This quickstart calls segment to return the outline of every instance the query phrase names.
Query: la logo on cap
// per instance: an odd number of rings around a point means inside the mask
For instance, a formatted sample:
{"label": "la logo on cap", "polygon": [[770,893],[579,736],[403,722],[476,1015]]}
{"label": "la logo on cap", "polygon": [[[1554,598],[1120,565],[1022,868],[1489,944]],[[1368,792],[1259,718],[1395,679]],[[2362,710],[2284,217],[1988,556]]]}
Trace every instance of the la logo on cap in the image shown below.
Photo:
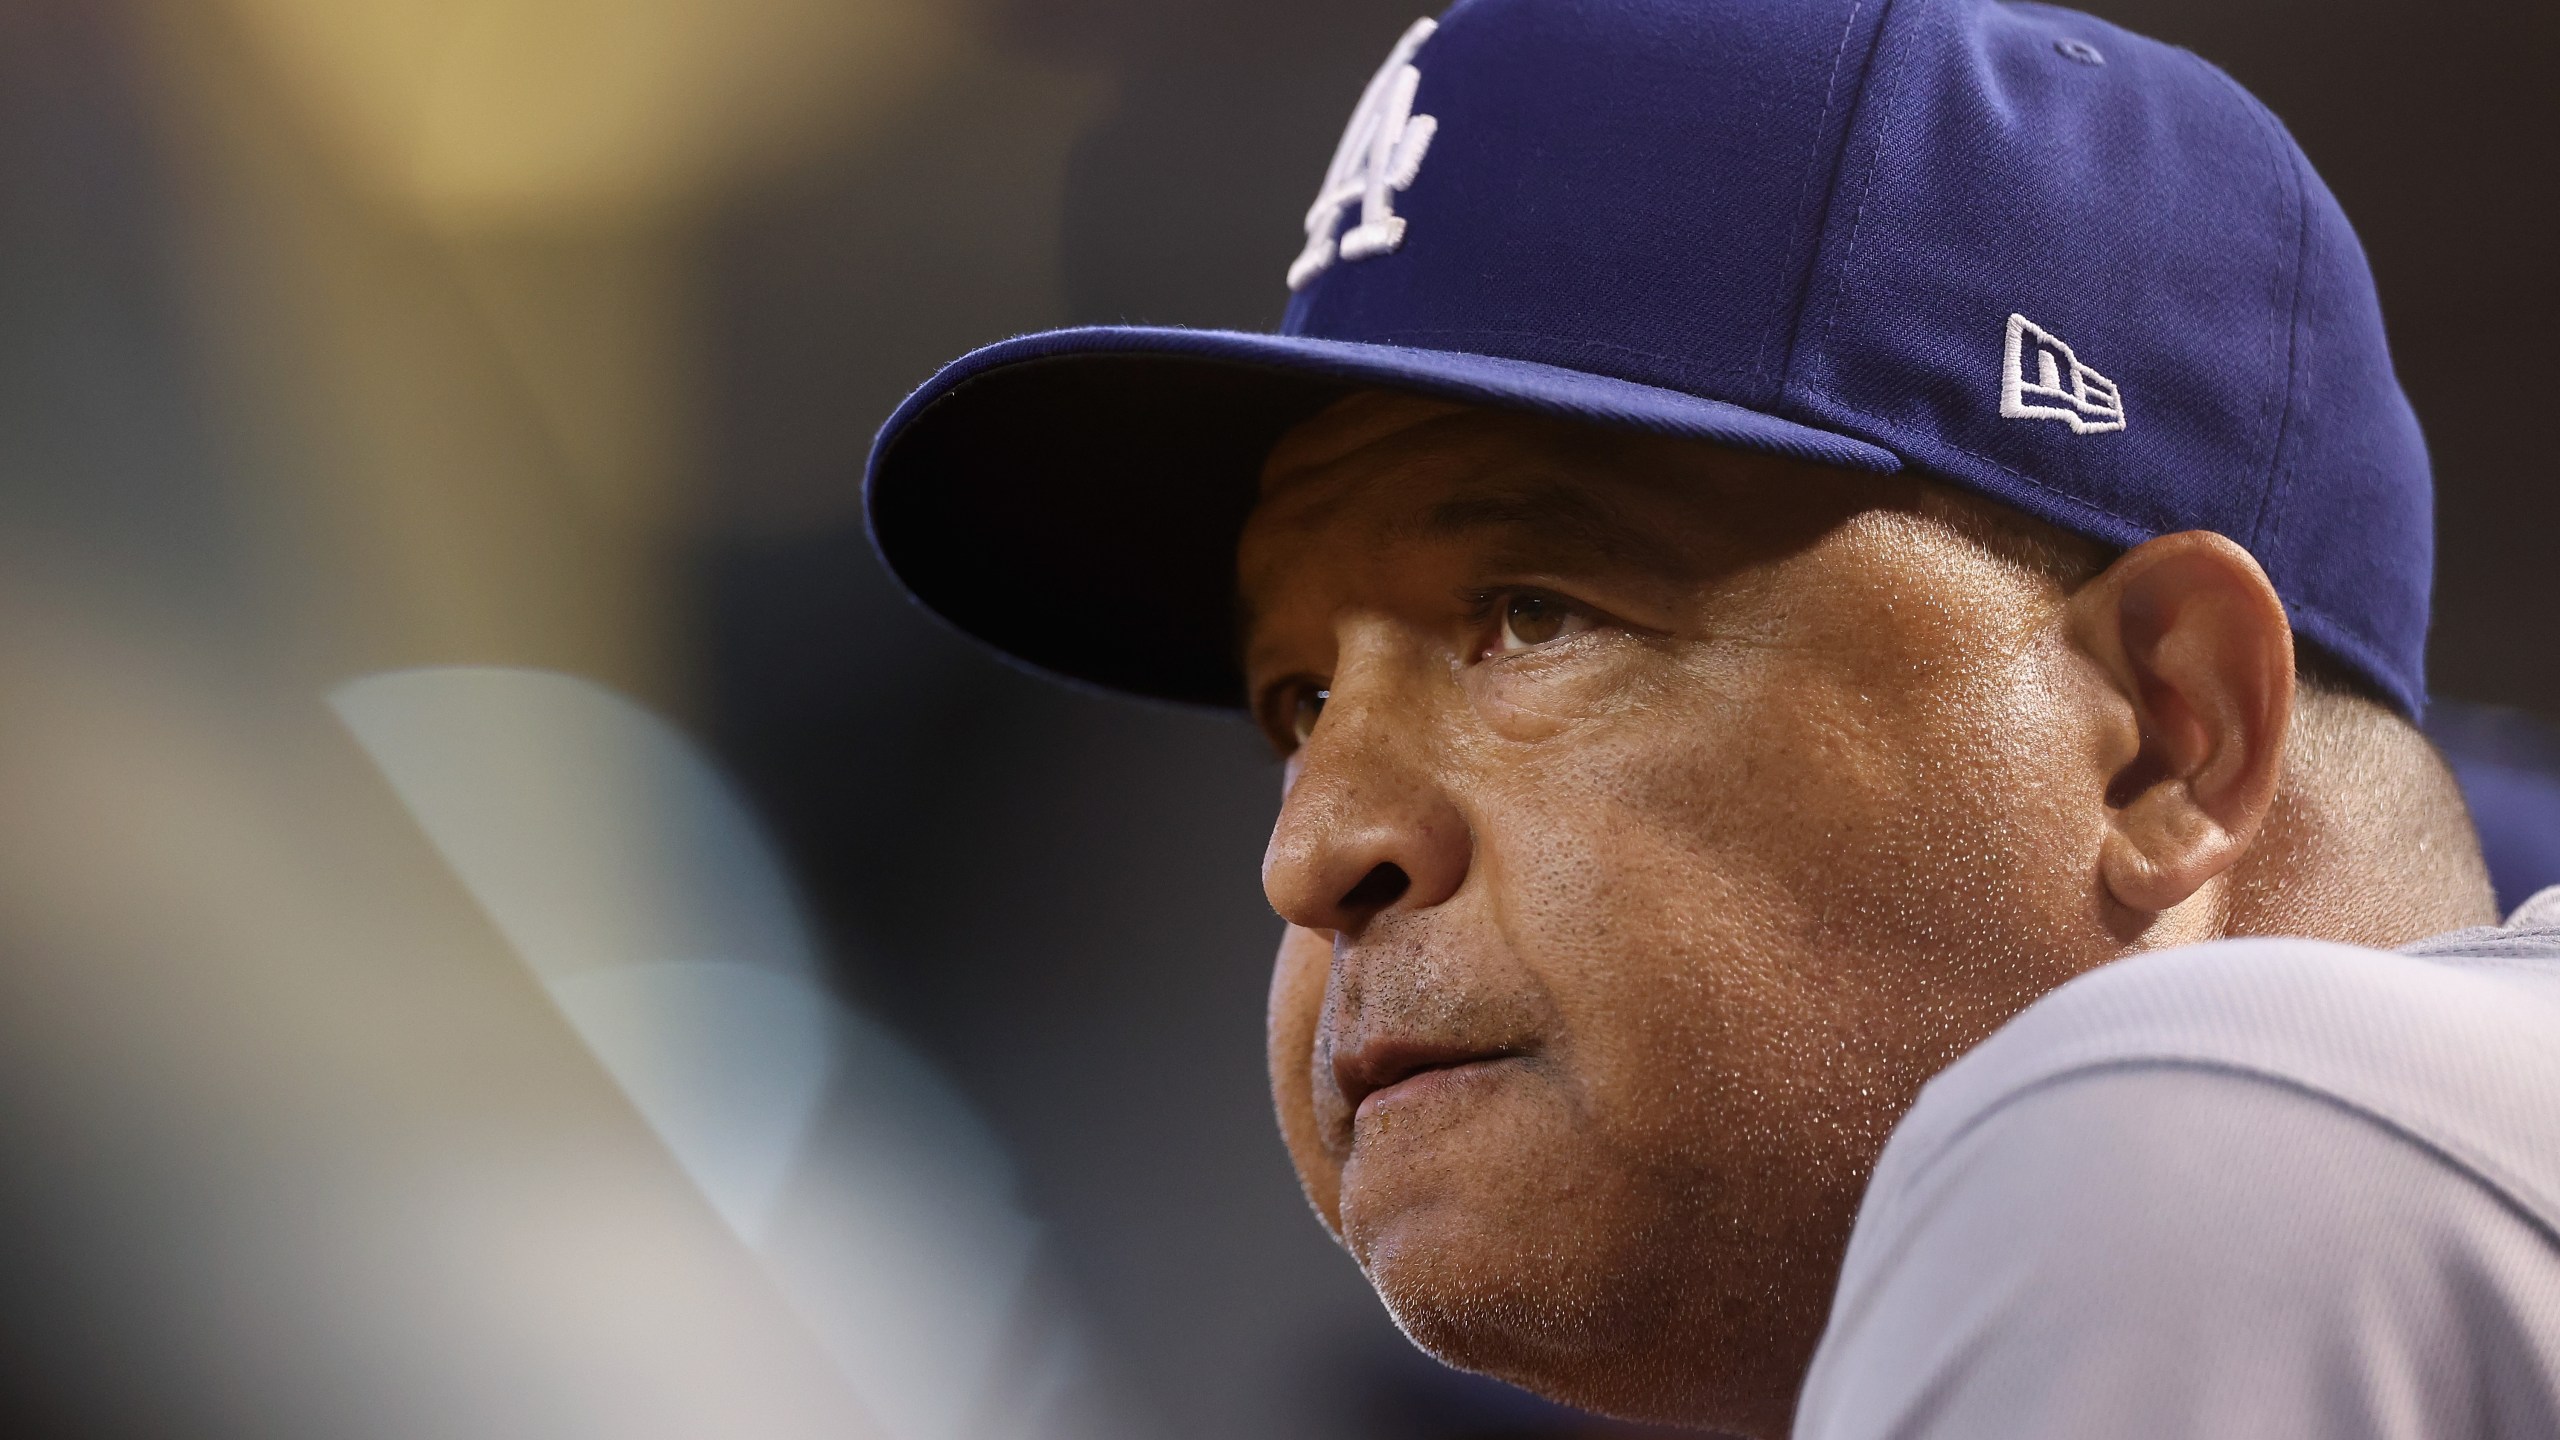
{"label": "la logo on cap", "polygon": [[[1306,220],[1307,246],[1289,268],[1287,282],[1294,293],[1340,260],[1353,261],[1394,251],[1401,243],[1407,222],[1393,212],[1393,196],[1413,185],[1438,125],[1435,117],[1411,113],[1421,76],[1412,59],[1438,27],[1427,17],[1412,24],[1364,92],[1332,160],[1319,195]],[[1337,239],[1335,234],[1350,204],[1360,204],[1360,223]]]}

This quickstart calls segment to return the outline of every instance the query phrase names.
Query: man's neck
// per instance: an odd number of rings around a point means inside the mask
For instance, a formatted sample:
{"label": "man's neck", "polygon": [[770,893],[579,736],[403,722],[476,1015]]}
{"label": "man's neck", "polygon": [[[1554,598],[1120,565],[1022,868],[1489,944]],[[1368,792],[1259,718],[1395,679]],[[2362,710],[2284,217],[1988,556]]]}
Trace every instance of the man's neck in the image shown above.
{"label": "man's neck", "polygon": [[2477,838],[2457,783],[2442,759],[2414,726],[2377,706],[2349,696],[2305,692],[2288,746],[2286,777],[2275,807],[2231,886],[2223,932],[2229,935],[2297,935],[2386,948],[2465,926],[2496,922],[2496,906]]}

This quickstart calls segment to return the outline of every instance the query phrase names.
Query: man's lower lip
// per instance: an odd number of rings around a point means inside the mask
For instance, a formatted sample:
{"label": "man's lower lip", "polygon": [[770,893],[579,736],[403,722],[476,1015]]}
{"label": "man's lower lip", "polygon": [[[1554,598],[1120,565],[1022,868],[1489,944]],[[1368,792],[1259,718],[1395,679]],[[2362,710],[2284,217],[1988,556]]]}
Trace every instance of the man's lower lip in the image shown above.
{"label": "man's lower lip", "polygon": [[1373,1091],[1363,1097],[1355,1112],[1355,1122],[1387,1106],[1417,1102],[1475,1078],[1486,1069],[1518,1057],[1497,1055],[1419,1071],[1396,1082]]}

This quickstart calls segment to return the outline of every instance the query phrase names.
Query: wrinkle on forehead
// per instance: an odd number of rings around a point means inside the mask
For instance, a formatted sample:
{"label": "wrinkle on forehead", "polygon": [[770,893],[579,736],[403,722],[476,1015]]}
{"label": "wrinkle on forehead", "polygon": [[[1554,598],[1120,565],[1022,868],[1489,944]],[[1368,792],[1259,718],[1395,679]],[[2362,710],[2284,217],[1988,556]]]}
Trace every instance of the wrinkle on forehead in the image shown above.
{"label": "wrinkle on forehead", "polygon": [[1286,433],[1267,456],[1260,479],[1261,495],[1267,499],[1293,481],[1412,428],[1472,410],[1464,404],[1396,392],[1362,391],[1338,401]]}
{"label": "wrinkle on forehead", "polygon": [[1539,474],[1489,478],[1434,503],[1413,525],[1398,530],[1421,539],[1449,539],[1487,532],[1517,537],[1490,561],[1496,568],[1551,566],[1566,559],[1595,567],[1625,567],[1665,576],[1684,575],[1696,569],[1701,558],[1697,545],[1682,545],[1657,526],[1646,526],[1610,503],[1600,488]]}

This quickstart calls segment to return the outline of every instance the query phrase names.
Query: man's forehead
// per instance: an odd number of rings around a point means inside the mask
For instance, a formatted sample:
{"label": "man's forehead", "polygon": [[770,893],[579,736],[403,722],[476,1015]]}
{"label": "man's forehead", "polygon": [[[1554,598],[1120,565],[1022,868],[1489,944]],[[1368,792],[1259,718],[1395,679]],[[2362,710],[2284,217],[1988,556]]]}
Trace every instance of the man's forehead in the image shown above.
{"label": "man's forehead", "polygon": [[1393,438],[1437,421],[1471,413],[1472,408],[1460,403],[1389,391],[1360,391],[1335,402],[1284,434],[1266,459],[1261,476],[1262,493],[1267,496],[1297,480]]}
{"label": "man's forehead", "polygon": [[1338,403],[1291,433],[1274,452],[1238,555],[1240,588],[1249,616],[1285,591],[1329,595],[1342,587],[1403,586],[1417,578],[1410,566],[1426,546],[1480,568],[1534,571],[1560,576],[1640,572],[1659,578],[1689,578],[1715,567],[1732,549],[1721,534],[1736,508],[1778,490],[1743,456],[1721,449],[1542,417],[1398,395],[1361,393]]}
{"label": "man's forehead", "polygon": [[1692,538],[1786,503],[1806,489],[1801,477],[1780,477],[1787,463],[1698,442],[1614,430],[1586,423],[1386,392],[1363,392],[1337,402],[1284,436],[1268,457],[1245,541],[1248,555],[1288,535],[1353,531],[1369,542],[1447,539],[1506,528],[1555,531],[1562,538],[1596,539],[1603,529],[1642,531],[1676,521]]}
{"label": "man's forehead", "polygon": [[1607,438],[1558,422],[1400,395],[1361,394],[1338,403],[1285,437],[1265,466],[1259,501],[1248,523],[1243,550],[1248,576],[1258,565],[1313,544],[1332,550],[1349,544],[1374,553],[1416,542],[1455,540],[1556,523],[1577,532],[1630,523],[1610,492],[1621,487],[1627,467],[1610,462]]}
{"label": "man's forehead", "polygon": [[1518,501],[1532,490],[1571,505],[1574,491],[1658,487],[1694,496],[1719,452],[1714,449],[1572,421],[1389,392],[1361,392],[1338,402],[1286,434],[1265,461],[1256,520],[1296,526],[1330,517],[1348,501],[1375,501],[1362,510],[1415,510],[1450,499],[1501,494]]}

